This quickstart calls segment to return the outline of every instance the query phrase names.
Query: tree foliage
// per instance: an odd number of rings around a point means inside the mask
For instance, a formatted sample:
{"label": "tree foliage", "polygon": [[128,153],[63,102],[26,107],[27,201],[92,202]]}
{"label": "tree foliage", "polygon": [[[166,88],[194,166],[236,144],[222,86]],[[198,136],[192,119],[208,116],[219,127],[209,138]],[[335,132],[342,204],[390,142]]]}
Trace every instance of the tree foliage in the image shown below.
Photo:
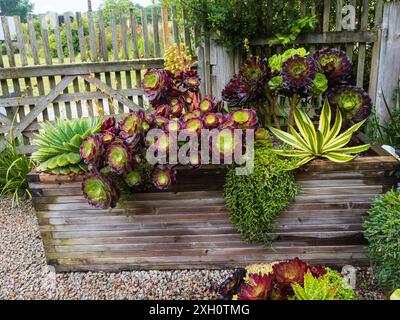
{"label": "tree foliage", "polygon": [[34,6],[35,5],[28,0],[0,0],[0,15],[9,16],[20,16],[23,21],[26,21],[26,18],[29,13],[32,13]]}

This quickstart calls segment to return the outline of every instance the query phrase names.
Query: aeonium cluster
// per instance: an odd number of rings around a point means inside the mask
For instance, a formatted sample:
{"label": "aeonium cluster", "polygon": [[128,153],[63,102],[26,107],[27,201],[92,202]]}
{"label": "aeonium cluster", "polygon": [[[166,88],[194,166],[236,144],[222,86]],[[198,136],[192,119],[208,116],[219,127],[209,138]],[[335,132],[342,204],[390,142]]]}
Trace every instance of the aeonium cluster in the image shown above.
{"label": "aeonium cluster", "polygon": [[[238,269],[221,284],[218,290],[219,298],[225,300],[280,300],[313,299],[321,299],[317,291],[327,291],[322,297],[339,300],[348,299],[354,299],[354,292],[350,286],[349,287],[338,272],[323,266],[316,266],[310,265],[298,258],[294,259],[269,263],[255,264],[247,266],[245,269]],[[309,286],[309,279],[315,280],[311,289]]]}
{"label": "aeonium cluster", "polygon": [[361,121],[370,115],[372,106],[371,100],[363,88],[354,86],[352,74],[352,62],[345,52],[335,48],[325,48],[313,53],[309,53],[303,48],[292,48],[281,54],[276,54],[267,59],[252,57],[243,64],[239,72],[226,86],[222,93],[223,99],[231,105],[236,106],[240,105],[255,108],[266,124],[271,126],[273,118],[273,125],[279,128],[280,124],[277,118],[277,102],[283,100],[278,97],[289,97],[289,124],[293,123],[293,111],[295,107],[310,103],[311,99],[322,95],[323,99],[328,98],[332,106],[339,109],[349,124]]}
{"label": "aeonium cluster", "polygon": [[[137,190],[141,191],[149,187],[147,182],[152,182],[152,187],[161,190],[165,190],[171,187],[176,180],[176,167],[179,163],[172,161],[169,157],[166,163],[152,163],[148,161],[147,153],[151,150],[156,150],[156,153],[168,154],[174,141],[171,137],[178,136],[182,133],[190,137],[199,137],[202,129],[217,130],[217,136],[216,143],[212,144],[211,139],[201,142],[197,149],[201,150],[203,142],[207,144],[209,153],[216,153],[220,159],[224,159],[228,153],[232,154],[236,148],[242,148],[234,134],[234,129],[257,129],[258,125],[257,116],[254,110],[248,109],[236,109],[226,113],[222,104],[209,97],[202,98],[198,88],[198,78],[195,69],[174,75],[170,71],[152,69],[145,74],[142,85],[145,93],[154,109],[149,113],[142,110],[134,111],[118,122],[113,116],[103,121],[99,134],[87,137],[81,144],[80,153],[82,159],[89,167],[90,171],[83,180],[82,187],[84,195],[90,204],[99,208],[115,207],[121,194],[120,189]],[[189,155],[189,163],[184,163],[196,169],[201,164],[201,156],[200,151]],[[177,143],[178,152],[186,152],[186,140]]]}

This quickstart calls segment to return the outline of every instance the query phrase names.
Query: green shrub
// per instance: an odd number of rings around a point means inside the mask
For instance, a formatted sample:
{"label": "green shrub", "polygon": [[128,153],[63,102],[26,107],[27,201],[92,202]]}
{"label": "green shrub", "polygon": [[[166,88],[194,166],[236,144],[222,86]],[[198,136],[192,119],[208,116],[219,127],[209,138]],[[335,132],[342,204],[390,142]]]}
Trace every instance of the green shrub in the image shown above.
{"label": "green shrub", "polygon": [[224,189],[224,196],[227,206],[231,213],[230,217],[231,221],[246,240],[250,241],[259,242],[270,243],[272,239],[266,234],[272,231],[276,218],[296,194],[297,186],[293,172],[289,170],[294,164],[293,160],[281,159],[274,152],[270,147],[262,146],[255,146],[254,172],[249,175],[236,175],[235,168],[230,168],[227,174]]}
{"label": "green shrub", "polygon": [[309,271],[304,277],[304,283],[303,285],[296,283],[291,286],[294,292],[294,300],[336,300],[336,295],[337,289],[330,286],[329,279],[323,276],[318,278],[313,276]]}
{"label": "green shrub", "polygon": [[326,271],[326,274],[321,277],[327,278],[329,282],[329,286],[336,289],[336,297],[340,300],[355,300],[356,296],[354,291],[350,285],[343,277],[340,273],[327,267],[325,267]]}
{"label": "green shrub", "polygon": [[18,154],[15,145],[8,143],[0,153],[0,196],[7,194],[12,195],[12,206],[17,205],[21,196],[31,196],[28,185],[27,174],[31,171],[33,164],[25,155]]}
{"label": "green shrub", "polygon": [[369,243],[368,249],[370,257],[376,264],[378,282],[384,288],[393,290],[400,287],[400,210],[400,192],[390,191],[385,194],[378,197],[373,201],[372,206],[369,212],[369,216],[364,224],[365,230],[364,234]]}

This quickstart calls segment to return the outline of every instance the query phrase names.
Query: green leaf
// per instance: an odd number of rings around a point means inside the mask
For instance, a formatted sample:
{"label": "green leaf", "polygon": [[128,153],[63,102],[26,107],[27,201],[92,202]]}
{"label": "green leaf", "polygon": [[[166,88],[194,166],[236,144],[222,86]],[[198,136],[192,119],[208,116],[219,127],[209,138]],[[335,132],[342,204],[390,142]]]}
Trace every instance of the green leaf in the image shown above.
{"label": "green leaf", "polygon": [[274,135],[284,142],[292,146],[297,148],[300,144],[301,147],[301,143],[292,135],[279,129],[273,128],[274,127],[269,127],[269,128]]}
{"label": "green leaf", "polygon": [[342,163],[347,162],[352,160],[357,157],[355,156],[354,156],[346,154],[333,152],[328,152],[330,153],[323,154],[322,157],[324,157],[334,162]]}
{"label": "green leaf", "polygon": [[81,158],[79,154],[77,153],[70,153],[66,155],[68,160],[68,163],[71,164],[78,164],[81,160]]}

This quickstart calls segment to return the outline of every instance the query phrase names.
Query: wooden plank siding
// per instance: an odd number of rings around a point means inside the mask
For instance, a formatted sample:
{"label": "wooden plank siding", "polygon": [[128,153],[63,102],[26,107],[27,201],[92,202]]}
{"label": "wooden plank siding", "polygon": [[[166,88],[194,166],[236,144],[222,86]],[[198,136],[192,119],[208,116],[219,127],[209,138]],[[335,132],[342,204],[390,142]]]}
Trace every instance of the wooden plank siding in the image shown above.
{"label": "wooden plank siding", "polygon": [[229,212],[225,206],[222,191],[226,172],[223,166],[205,166],[195,171],[182,167],[178,167],[177,183],[167,192],[123,194],[124,209],[101,210],[90,207],[82,196],[81,186],[82,176],[68,177],[32,173],[29,177],[36,212],[45,249],[47,262],[55,267],[57,271],[113,271],[142,269],[233,268],[250,264],[298,257],[312,263],[342,266],[346,264],[359,265],[369,265],[369,259],[366,252],[362,226],[372,199],[392,186],[396,179],[392,174],[399,166],[399,162],[390,156],[361,157],[347,164],[337,164],[324,160],[316,160],[297,172],[296,178],[300,186],[300,192],[286,210],[278,218],[271,236],[274,240],[271,247],[256,243],[250,244],[244,241],[229,220]]}
{"label": "wooden plank siding", "polygon": [[[160,7],[151,7],[136,12],[134,8],[127,13],[117,10],[109,14],[110,20],[105,19],[106,13],[102,11],[85,13],[77,12],[73,15],[69,13],[62,14],[64,22],[58,24],[58,16],[54,15],[50,23],[43,14],[39,17],[40,29],[36,30],[34,26],[36,22],[32,15],[28,15],[26,32],[18,16],[14,17],[16,34],[15,42],[10,33],[9,22],[4,16],[0,20],[5,31],[4,54],[0,56],[0,141],[8,134],[15,115],[16,127],[22,122],[25,129],[21,133],[30,136],[24,140],[27,146],[19,149],[32,152],[31,140],[32,134],[40,128],[40,122],[45,120],[54,121],[57,117],[68,118],[94,116],[108,114],[124,114],[137,107],[144,108],[147,103],[140,88],[144,71],[151,68],[162,68],[164,48],[168,47],[169,39],[179,38],[184,39],[186,44],[190,45],[190,31],[186,28],[178,29],[176,23],[172,21],[172,15],[161,15],[164,10]],[[71,76],[77,76],[70,85],[52,99],[51,103],[46,103],[45,97],[51,93],[62,79]],[[97,85],[85,80],[82,76],[93,78]],[[27,125],[25,117],[33,122]],[[173,34],[177,30],[181,31],[181,35]],[[31,113],[34,109],[43,111]],[[106,85],[98,84],[96,79]],[[193,53],[195,48],[189,48]],[[139,17],[140,23],[135,20]],[[49,42],[54,41],[54,45]]]}

